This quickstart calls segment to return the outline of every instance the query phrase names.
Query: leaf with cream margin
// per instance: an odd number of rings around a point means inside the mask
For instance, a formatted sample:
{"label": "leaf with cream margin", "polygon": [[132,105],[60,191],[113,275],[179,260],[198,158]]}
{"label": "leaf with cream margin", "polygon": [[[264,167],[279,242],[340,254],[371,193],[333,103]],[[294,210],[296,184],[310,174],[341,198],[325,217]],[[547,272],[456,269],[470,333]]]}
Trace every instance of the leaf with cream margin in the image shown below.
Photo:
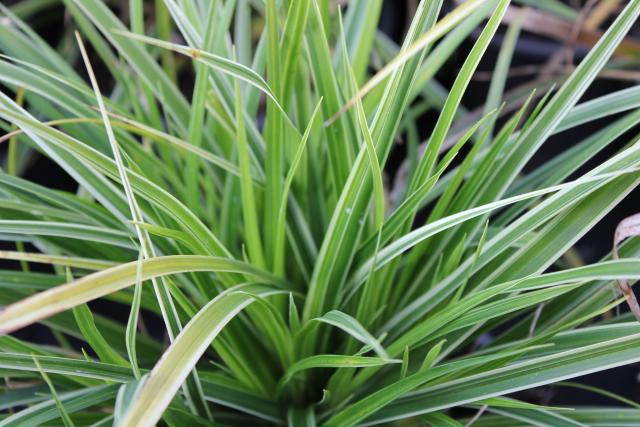
{"label": "leaf with cream margin", "polygon": [[0,333],[8,333],[68,309],[133,285],[139,280],[144,281],[157,277],[173,274],[203,271],[240,273],[262,282],[271,284],[281,287],[286,287],[282,280],[266,272],[240,261],[208,256],[175,255],[154,258],[140,261],[141,274],[138,278],[138,261],[127,263],[89,275],[64,285],[52,288],[10,305],[0,313]]}
{"label": "leaf with cream margin", "polygon": [[360,89],[357,94],[348,101],[327,123],[332,123],[341,115],[354,106],[358,99],[362,98],[390,75],[413,57],[418,54],[426,47],[453,29],[472,13],[482,6],[485,0],[468,0],[446,16],[428,31],[423,34],[407,49],[403,51],[377,73],[364,85]]}
{"label": "leaf with cream margin", "polygon": [[135,401],[130,406],[119,427],[135,427],[153,426],[159,421],[163,413],[186,378],[210,344],[225,326],[229,322],[248,305],[255,301],[254,295],[262,298],[278,294],[284,294],[284,292],[275,288],[262,285],[242,285],[226,291],[215,298],[204,307],[193,317],[146,378],[137,393]]}

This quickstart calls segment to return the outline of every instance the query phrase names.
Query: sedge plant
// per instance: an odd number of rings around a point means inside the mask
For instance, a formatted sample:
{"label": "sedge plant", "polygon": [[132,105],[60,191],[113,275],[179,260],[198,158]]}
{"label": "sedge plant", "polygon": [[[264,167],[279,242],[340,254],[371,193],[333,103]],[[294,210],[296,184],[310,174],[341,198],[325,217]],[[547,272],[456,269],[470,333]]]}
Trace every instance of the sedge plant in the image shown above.
{"label": "sedge plant", "polygon": [[[616,315],[616,308],[634,302],[633,292],[613,292],[623,280],[627,288],[640,277],[639,219],[628,220],[612,254],[593,264],[576,263],[574,244],[640,184],[640,141],[633,131],[640,121],[640,85],[582,102],[584,93],[601,73],[621,62],[615,54],[640,14],[640,0],[628,0],[571,74],[539,80],[533,89],[506,94],[505,83],[524,19],[512,19],[504,36],[483,110],[470,112],[461,104],[467,89],[512,4],[507,0],[467,0],[445,13],[442,0],[420,0],[400,45],[377,29],[383,0],[350,0],[344,8],[328,0],[170,0],[113,2],[102,0],[26,0],[0,7],[0,119],[7,156],[0,174],[0,238],[11,247],[0,255],[7,262],[0,272],[0,314],[1,426],[65,425],[118,426],[280,425],[338,427],[376,425],[639,425],[640,405],[606,391],[562,381],[640,361],[640,326],[631,313]],[[548,407],[517,392],[555,383],[617,398],[626,408]],[[536,168],[525,167],[552,135],[605,118],[606,126]],[[61,2],[68,19],[60,45],[42,39],[27,23],[33,12]],[[56,182],[36,183],[22,178],[34,156],[44,156],[77,184],[74,191],[60,191]],[[433,76],[469,37],[473,41],[451,86],[444,87]],[[538,6],[565,19],[579,19],[564,3],[548,0]],[[416,120],[427,110],[437,113],[426,140],[421,143]],[[406,156],[390,180],[390,155],[397,152],[401,140]]]}

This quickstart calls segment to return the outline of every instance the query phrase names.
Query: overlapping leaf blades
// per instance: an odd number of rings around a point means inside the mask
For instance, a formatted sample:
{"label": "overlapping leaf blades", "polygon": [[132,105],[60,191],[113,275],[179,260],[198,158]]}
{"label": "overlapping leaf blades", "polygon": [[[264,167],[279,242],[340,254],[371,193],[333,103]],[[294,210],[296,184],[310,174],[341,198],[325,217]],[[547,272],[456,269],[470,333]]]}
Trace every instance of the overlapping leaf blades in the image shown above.
{"label": "overlapping leaf blades", "polygon": [[[640,242],[631,237],[609,257],[591,265],[567,267],[564,256],[574,243],[640,183],[640,141],[627,135],[619,152],[576,178],[572,175],[640,122],[637,86],[577,104],[640,14],[640,0],[630,0],[578,68],[542,100],[527,92],[500,108],[509,62],[520,30],[518,20],[509,29],[481,118],[462,108],[465,91],[510,6],[509,0],[470,0],[443,17],[441,0],[421,0],[401,48],[375,29],[383,1],[349,1],[344,22],[329,0],[266,1],[232,0],[159,0],[148,11],[141,0],[130,0],[128,27],[103,0],[62,0],[82,38],[78,49],[70,30],[61,48],[52,47],[20,20],[56,2],[21,0],[12,9],[0,5],[0,83],[10,90],[0,95],[0,125],[8,133],[12,154],[0,173],[0,239],[16,243],[0,259],[20,261],[20,270],[0,270],[0,332],[7,334],[39,321],[50,330],[56,345],[44,346],[8,336],[0,336],[0,368],[7,379],[0,409],[19,408],[18,412],[0,415],[0,425],[32,425],[49,422],[104,425],[205,425],[212,422],[233,425],[274,424],[343,426],[380,424],[398,420],[459,423],[446,413],[455,406],[487,407],[491,414],[477,421],[478,425],[614,423],[638,421],[637,407],[615,413],[582,409],[569,412],[494,397],[640,360],[637,343],[640,326],[627,321],[599,322],[598,316],[624,302],[609,291],[613,282],[640,280]],[[552,134],[621,112],[627,114],[525,176],[522,169]],[[76,193],[54,190],[16,177],[36,152],[49,158],[79,184]],[[449,92],[432,78],[447,58],[478,25],[481,30]],[[396,139],[407,137],[409,167],[390,198],[383,174]],[[419,151],[415,118],[434,107],[439,115],[423,152]],[[110,320],[85,304],[104,298],[131,313],[127,324]],[[90,83],[66,59],[66,48],[106,74],[100,82],[89,66]],[[556,0],[529,4],[570,20],[577,16]],[[481,350],[469,345],[499,327],[501,334]],[[191,104],[182,91],[194,75]],[[414,221],[428,204],[426,223]],[[46,273],[29,271],[37,263],[48,267]],[[81,353],[68,336],[84,341]],[[150,318],[160,331],[142,327]],[[96,58],[83,54],[83,43]],[[499,119],[516,110],[503,125]]]}

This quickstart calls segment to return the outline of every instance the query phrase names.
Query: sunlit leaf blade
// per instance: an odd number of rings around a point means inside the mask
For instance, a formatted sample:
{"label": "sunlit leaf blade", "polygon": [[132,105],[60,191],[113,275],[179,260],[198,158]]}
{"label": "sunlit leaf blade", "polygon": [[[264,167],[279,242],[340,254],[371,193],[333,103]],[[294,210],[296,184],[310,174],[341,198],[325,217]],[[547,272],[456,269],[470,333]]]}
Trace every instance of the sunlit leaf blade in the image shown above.
{"label": "sunlit leaf blade", "polygon": [[482,1],[470,0],[460,6],[444,18],[435,26],[429,31],[420,36],[413,44],[389,63],[364,85],[355,96],[332,117],[331,121],[335,120],[338,116],[342,114],[355,104],[356,99],[363,97],[386,78],[400,67],[411,58],[427,46],[445,34],[457,24],[482,5]]}
{"label": "sunlit leaf blade", "polygon": [[263,271],[239,261],[203,256],[178,256],[154,257],[140,262],[140,268],[137,261],[124,264],[86,276],[68,284],[40,293],[6,308],[0,314],[0,331],[6,333],[80,304],[99,298],[108,294],[135,284],[138,278],[138,267],[142,271],[140,275],[142,281],[171,274],[202,271],[223,272],[236,272],[245,274],[249,277],[279,286],[283,285],[282,281]]}
{"label": "sunlit leaf blade", "polygon": [[176,340],[145,379],[134,403],[129,408],[121,423],[122,426],[153,426],[161,418],[164,411],[171,401],[190,371],[213,340],[229,321],[247,306],[253,302],[255,298],[246,292],[251,292],[263,297],[280,292],[268,287],[256,285],[251,285],[234,289],[245,291],[235,293],[233,289],[225,293],[221,294],[200,310],[185,327]]}

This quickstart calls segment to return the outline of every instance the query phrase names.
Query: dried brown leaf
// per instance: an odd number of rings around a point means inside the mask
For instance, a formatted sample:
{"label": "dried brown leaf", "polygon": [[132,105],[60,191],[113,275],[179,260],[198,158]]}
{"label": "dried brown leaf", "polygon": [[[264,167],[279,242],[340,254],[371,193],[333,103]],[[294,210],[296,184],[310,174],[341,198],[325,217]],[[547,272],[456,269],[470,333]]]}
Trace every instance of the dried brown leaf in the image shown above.
{"label": "dried brown leaf", "polygon": [[[619,223],[614,234],[613,247],[612,255],[613,259],[619,259],[619,255],[618,248],[621,243],[628,238],[640,236],[640,212],[625,219]],[[640,306],[627,280],[619,280],[619,286],[622,293],[625,297],[629,305],[630,309],[638,321],[640,321]]]}

